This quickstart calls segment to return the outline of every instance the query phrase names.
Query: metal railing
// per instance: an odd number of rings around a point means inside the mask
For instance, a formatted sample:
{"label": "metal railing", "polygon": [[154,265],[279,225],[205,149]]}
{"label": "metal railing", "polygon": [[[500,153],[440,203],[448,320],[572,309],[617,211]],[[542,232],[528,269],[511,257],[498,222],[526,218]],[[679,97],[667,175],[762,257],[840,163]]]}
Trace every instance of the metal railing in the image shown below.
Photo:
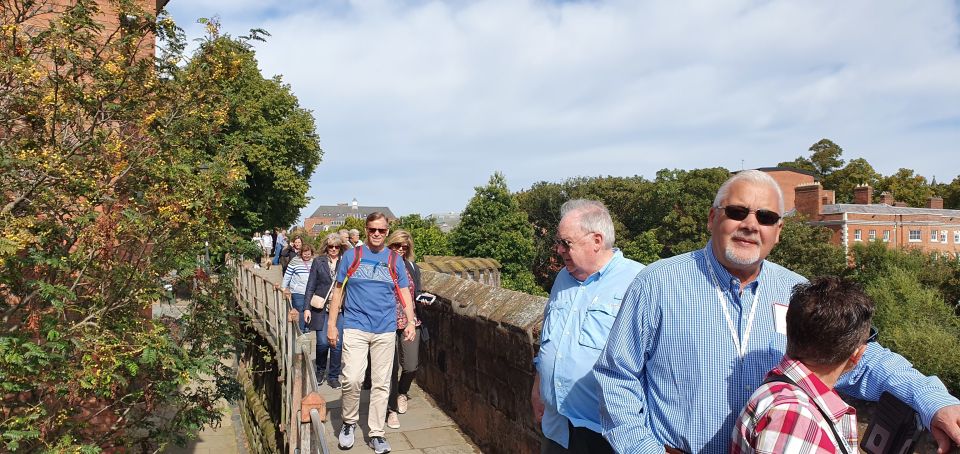
{"label": "metal railing", "polygon": [[282,389],[280,430],[284,435],[285,444],[290,454],[307,453],[328,453],[324,427],[327,419],[326,403],[317,391],[318,385],[312,350],[315,344],[315,333],[301,334],[298,325],[299,314],[289,304],[275,284],[238,261],[231,259],[231,264],[237,273],[234,291],[241,309],[249,319],[253,328],[270,346],[274,351]]}

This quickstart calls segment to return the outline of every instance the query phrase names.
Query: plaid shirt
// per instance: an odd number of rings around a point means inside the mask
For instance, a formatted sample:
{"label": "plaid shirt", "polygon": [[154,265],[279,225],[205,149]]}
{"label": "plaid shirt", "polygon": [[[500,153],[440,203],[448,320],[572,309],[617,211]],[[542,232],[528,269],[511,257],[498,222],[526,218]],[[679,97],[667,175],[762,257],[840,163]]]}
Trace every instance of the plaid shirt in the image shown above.
{"label": "plaid shirt", "polygon": [[[781,382],[773,382],[762,385],[756,390],[737,420],[731,444],[731,453],[841,453],[830,426],[836,428],[848,453],[857,453],[857,437],[856,410],[845,403],[837,393],[809,371],[803,364],[786,356],[769,374],[781,374],[793,380],[798,386]],[[817,407],[832,417],[827,421]]]}

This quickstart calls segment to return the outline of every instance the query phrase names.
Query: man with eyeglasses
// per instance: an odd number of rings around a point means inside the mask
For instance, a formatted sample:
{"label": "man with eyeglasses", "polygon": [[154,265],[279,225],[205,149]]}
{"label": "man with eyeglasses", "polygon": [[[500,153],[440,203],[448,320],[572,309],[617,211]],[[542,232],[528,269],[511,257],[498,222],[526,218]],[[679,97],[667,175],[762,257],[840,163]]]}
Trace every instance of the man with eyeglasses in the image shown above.
{"label": "man with eyeglasses", "polygon": [[544,437],[541,442],[541,454],[579,453],[592,454],[612,453],[610,446],[600,434],[598,385],[591,372],[620,307],[623,293],[644,265],[624,257],[621,251],[613,247],[615,238],[613,222],[606,207],[601,202],[579,199],[566,202],[561,208],[561,219],[554,245],[555,252],[562,258],[565,267],[557,274],[545,311],[539,351],[534,361],[537,368],[531,398],[535,419],[540,422]]}
{"label": "man with eyeglasses", "polygon": [[[765,260],[778,240],[782,228],[783,198],[779,185],[763,171],[747,170],[730,177],[719,189],[706,221],[712,237],[704,249],[654,262],[639,273],[625,294],[622,307],[593,372],[601,388],[601,417],[604,436],[618,453],[727,453],[735,419],[767,372],[779,362],[786,349],[785,309],[793,287],[806,281],[802,276]],[[872,342],[855,368],[837,379],[837,389],[851,396],[876,401],[886,390],[919,412],[925,426],[931,429],[944,453],[952,440],[960,444],[960,401],[950,395],[938,378],[922,376],[904,358]]]}
{"label": "man with eyeglasses", "polygon": [[[341,305],[345,304],[343,311],[342,367],[341,376],[343,425],[337,437],[340,449],[350,449],[354,445],[359,414],[360,395],[369,354],[372,386],[370,396],[368,419],[370,446],[378,454],[389,452],[390,447],[384,436],[391,372],[394,359],[397,323],[396,313],[397,295],[401,298],[407,320],[414,320],[413,302],[408,288],[409,284],[403,261],[384,245],[389,231],[386,215],[376,211],[366,217],[367,243],[347,251],[340,262],[330,303],[326,337],[331,346],[337,346],[339,335],[337,321]],[[404,340],[411,341],[415,335],[415,326],[410,322],[404,330]],[[357,253],[361,254],[358,266],[353,269],[352,264]],[[393,272],[388,268],[393,254]]]}

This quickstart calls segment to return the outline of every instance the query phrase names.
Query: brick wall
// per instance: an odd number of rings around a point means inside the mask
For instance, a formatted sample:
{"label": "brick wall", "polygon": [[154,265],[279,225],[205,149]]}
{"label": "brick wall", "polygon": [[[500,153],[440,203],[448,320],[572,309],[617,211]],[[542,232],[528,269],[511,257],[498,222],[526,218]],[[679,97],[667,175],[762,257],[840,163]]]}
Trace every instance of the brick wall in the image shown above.
{"label": "brick wall", "polygon": [[446,274],[422,270],[422,289],[438,296],[437,301],[422,312],[423,324],[427,327],[431,339],[421,348],[421,362],[417,379],[417,384],[439,404],[484,453],[537,454],[540,448],[540,431],[532,416],[529,397],[534,375],[532,362],[541,325],[546,299],[509,290],[493,287]]}

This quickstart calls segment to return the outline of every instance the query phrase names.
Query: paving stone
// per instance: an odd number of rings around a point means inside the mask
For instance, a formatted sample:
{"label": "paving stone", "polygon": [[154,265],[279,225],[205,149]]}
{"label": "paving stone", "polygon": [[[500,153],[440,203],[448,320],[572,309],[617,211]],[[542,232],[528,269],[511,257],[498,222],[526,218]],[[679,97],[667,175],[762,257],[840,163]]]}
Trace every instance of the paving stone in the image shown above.
{"label": "paving stone", "polygon": [[467,441],[460,433],[457,429],[450,427],[435,428],[404,432],[404,434],[414,447],[422,449],[436,447],[454,445],[468,445]]}

